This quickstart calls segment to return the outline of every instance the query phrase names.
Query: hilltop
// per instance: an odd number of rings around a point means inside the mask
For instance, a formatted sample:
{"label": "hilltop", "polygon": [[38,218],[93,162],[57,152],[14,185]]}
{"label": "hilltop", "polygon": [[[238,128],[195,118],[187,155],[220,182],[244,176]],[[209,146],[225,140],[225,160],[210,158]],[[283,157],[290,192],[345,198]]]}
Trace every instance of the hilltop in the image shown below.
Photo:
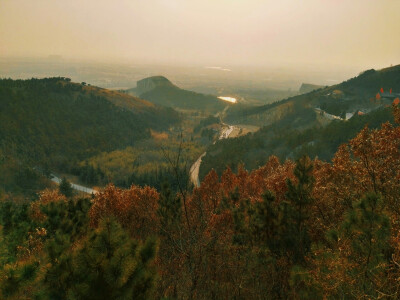
{"label": "hilltop", "polygon": [[173,87],[177,88],[176,86],[172,84],[173,83],[166,78],[167,77],[161,76],[154,76],[152,77],[144,78],[144,79],[137,81],[136,93],[137,91],[138,95],[140,95],[150,91],[158,87]]}
{"label": "hilltop", "polygon": [[220,111],[229,104],[212,95],[207,95],[186,90],[180,88],[163,76],[153,76],[137,81],[137,87],[126,91],[128,94],[138,96],[151,102],[156,104],[179,109],[192,110],[199,110],[206,111],[210,113],[214,113]]}

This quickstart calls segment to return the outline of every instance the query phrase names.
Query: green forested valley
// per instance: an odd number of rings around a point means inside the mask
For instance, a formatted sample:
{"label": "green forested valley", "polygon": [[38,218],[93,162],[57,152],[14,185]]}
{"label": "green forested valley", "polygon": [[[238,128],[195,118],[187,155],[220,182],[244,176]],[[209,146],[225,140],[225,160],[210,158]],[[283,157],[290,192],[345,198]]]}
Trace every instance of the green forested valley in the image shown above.
{"label": "green forested valley", "polygon": [[135,145],[140,141],[151,137],[151,130],[160,131],[168,130],[172,126],[179,124],[181,116],[177,112],[169,108],[156,106],[149,102],[120,93],[72,82],[67,78],[49,78],[47,79],[15,80],[7,79],[0,80],[0,141],[2,188],[8,191],[24,191],[31,181],[41,181],[36,178],[40,171],[44,174],[51,171],[65,172],[77,165],[82,161],[102,152],[115,150]]}

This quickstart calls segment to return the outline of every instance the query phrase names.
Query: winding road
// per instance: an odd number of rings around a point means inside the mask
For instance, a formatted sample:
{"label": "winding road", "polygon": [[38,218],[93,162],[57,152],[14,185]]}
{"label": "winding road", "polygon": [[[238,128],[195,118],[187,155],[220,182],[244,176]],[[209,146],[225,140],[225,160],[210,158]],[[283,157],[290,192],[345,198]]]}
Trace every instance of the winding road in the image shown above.
{"label": "winding road", "polygon": [[[71,184],[72,188],[78,191],[84,192],[90,194],[97,194],[98,192],[99,191],[90,188],[79,185],[72,183]],[[53,174],[51,174],[51,181],[56,182],[54,183],[60,184],[62,180],[62,179],[58,177]]]}
{"label": "winding road", "polygon": [[[189,173],[190,171],[190,179],[193,184],[195,187],[199,187],[200,185],[199,175],[199,171],[202,160],[202,158],[206,155],[205,151],[195,162],[191,167]],[[229,138],[229,136],[235,128],[236,127],[232,125],[228,125],[224,123],[222,124],[229,127],[223,129],[218,139],[219,140]],[[216,142],[212,143],[215,144],[215,143]]]}

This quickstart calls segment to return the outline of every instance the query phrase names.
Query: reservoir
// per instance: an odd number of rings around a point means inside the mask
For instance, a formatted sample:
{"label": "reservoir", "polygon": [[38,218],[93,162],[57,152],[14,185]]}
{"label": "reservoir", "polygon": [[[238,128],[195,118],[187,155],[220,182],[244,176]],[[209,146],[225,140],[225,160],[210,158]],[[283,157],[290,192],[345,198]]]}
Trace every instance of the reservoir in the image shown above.
{"label": "reservoir", "polygon": [[237,99],[232,97],[219,96],[218,98],[222,100],[227,101],[232,103],[236,103],[237,101]]}

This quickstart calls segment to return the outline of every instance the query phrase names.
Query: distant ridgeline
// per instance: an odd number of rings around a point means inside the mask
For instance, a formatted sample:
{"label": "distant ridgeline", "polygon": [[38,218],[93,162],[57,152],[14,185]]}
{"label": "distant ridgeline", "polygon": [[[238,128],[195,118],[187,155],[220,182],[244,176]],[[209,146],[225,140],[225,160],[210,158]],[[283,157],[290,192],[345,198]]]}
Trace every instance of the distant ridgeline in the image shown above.
{"label": "distant ridgeline", "polygon": [[[181,120],[178,113],[172,109],[155,105],[149,102],[129,95],[92,86],[71,82],[69,78],[60,77],[54,78],[23,80],[0,79],[0,154],[3,160],[8,162],[15,161],[15,164],[34,166],[47,165],[53,167],[61,167],[74,161],[81,160],[103,151],[109,151],[132,145],[138,140],[150,137],[150,129],[162,131]],[[4,162],[0,168],[6,168]]]}
{"label": "distant ridgeline", "polygon": [[390,106],[400,91],[400,65],[376,71],[372,70],[365,71],[358,76],[336,85],[320,89],[263,106],[248,108],[237,106],[230,108],[224,121],[233,124],[248,124],[262,126],[264,127],[256,133],[235,139],[222,140],[211,146],[203,160],[200,171],[200,177],[204,176],[211,168],[215,168],[219,174],[228,165],[235,170],[239,162],[243,162],[247,169],[254,169],[264,164],[270,155],[276,155],[282,159],[295,158],[305,154],[325,160],[330,160],[339,145],[354,137],[367,123],[369,127],[378,127],[384,122],[393,120]]}
{"label": "distant ridgeline", "polygon": [[154,76],[137,81],[137,88],[133,88],[126,91],[129,94],[134,95],[160,105],[176,108],[185,109],[201,110],[211,112],[216,112],[220,111],[229,104],[211,95],[206,95],[182,89],[173,84],[166,78],[162,76]]}

